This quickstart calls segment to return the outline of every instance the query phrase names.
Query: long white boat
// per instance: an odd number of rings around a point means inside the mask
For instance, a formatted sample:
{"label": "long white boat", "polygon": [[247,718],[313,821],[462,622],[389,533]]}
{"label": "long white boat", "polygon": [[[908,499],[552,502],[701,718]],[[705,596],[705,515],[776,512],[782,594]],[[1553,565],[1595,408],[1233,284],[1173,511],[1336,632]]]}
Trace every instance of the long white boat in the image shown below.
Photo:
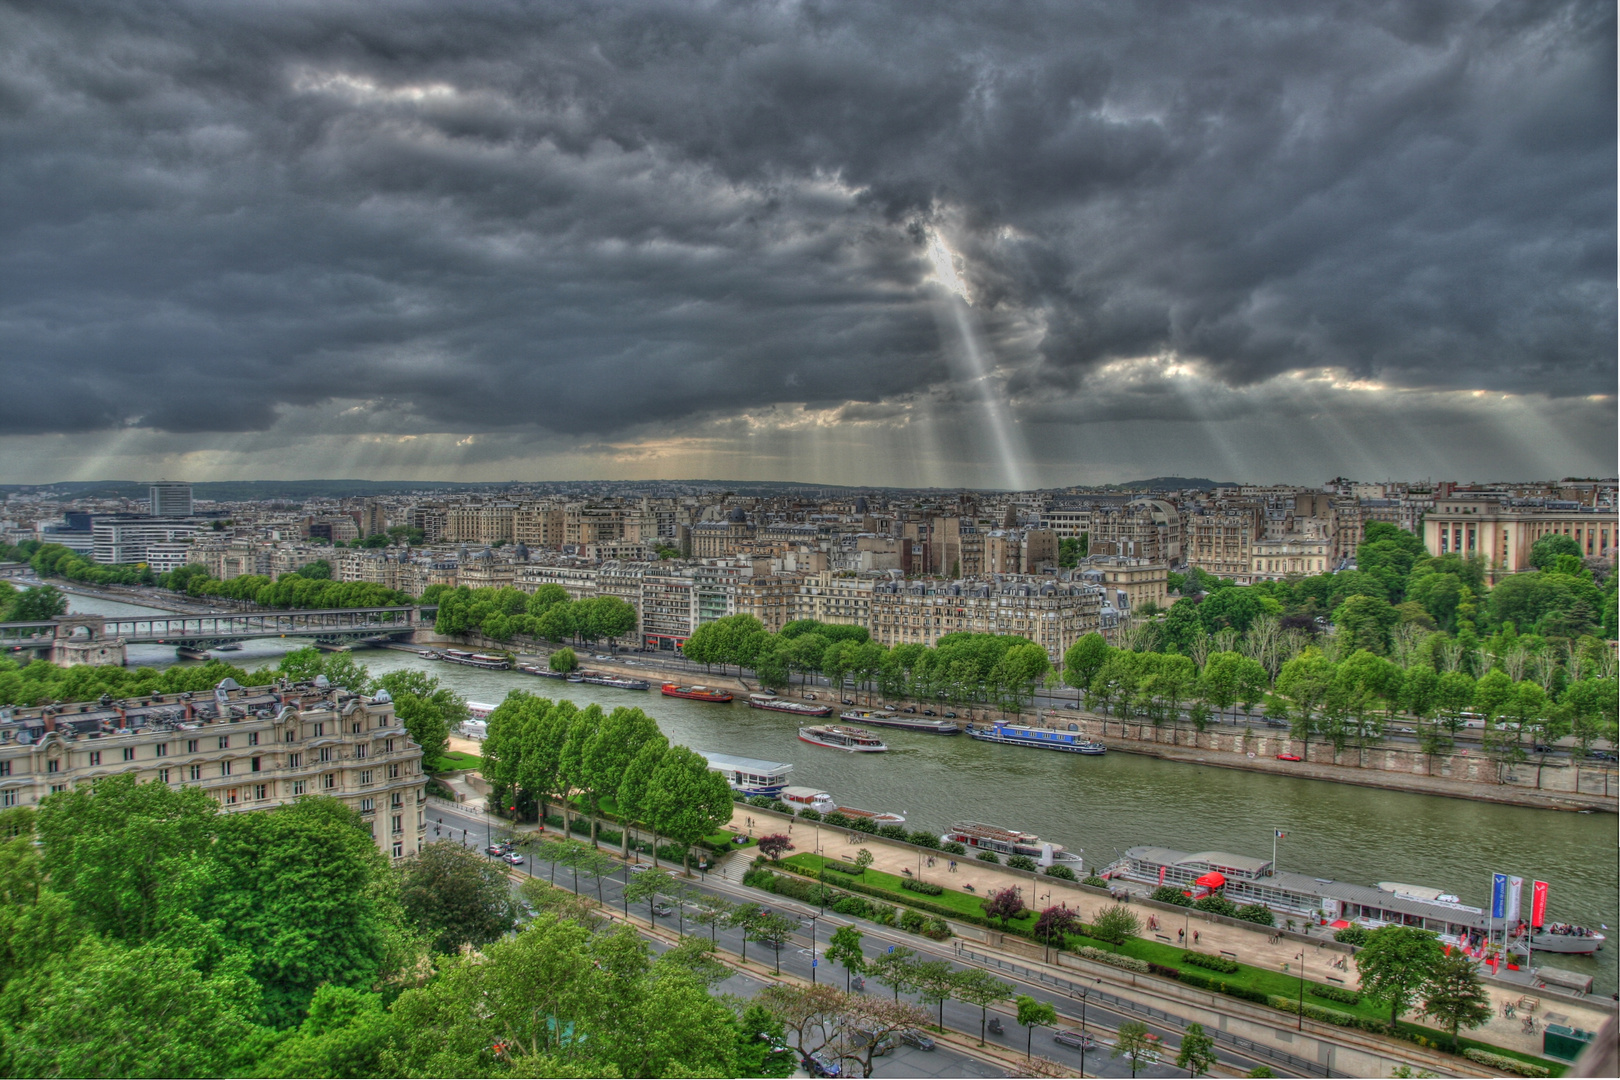
{"label": "long white boat", "polygon": [[789,763],[782,763],[705,751],[697,752],[707,760],[710,770],[719,772],[725,777],[732,788],[749,796],[758,795],[775,796],[786,787],[787,775],[794,767]]}
{"label": "long white boat", "polygon": [[860,709],[850,709],[840,714],[840,719],[847,722],[947,735],[959,734],[962,730],[961,726],[949,720],[923,717],[913,717],[882,710]]}
{"label": "long white boat", "polygon": [[826,717],[832,714],[832,707],[792,701],[778,697],[773,694],[754,693],[749,695],[747,703],[750,708],[782,712],[811,717]]}
{"label": "long white boat", "polygon": [[1066,851],[1062,845],[1042,841],[1037,835],[972,821],[961,821],[953,824],[948,832],[941,835],[941,840],[963,844],[969,848],[993,852],[1003,855],[1022,855],[1035,859],[1039,865],[1065,865],[1079,873],[1084,863],[1080,856]]}
{"label": "long white boat", "polygon": [[1106,746],[1101,743],[1089,741],[1078,733],[1009,723],[997,722],[985,727],[969,725],[966,733],[976,740],[1031,747],[1090,756],[1100,756],[1106,753]]}
{"label": "long white boat", "polygon": [[799,740],[816,745],[852,752],[884,752],[888,750],[888,746],[871,733],[861,729],[835,725],[815,725],[799,728],[798,733]]}

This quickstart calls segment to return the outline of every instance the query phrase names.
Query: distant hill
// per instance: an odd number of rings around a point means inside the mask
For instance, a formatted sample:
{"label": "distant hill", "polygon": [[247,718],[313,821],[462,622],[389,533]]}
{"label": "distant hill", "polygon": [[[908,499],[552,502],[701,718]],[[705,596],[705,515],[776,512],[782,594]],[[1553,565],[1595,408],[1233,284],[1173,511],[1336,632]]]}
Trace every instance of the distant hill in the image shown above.
{"label": "distant hill", "polygon": [[[316,497],[345,498],[424,490],[443,491],[487,487],[491,485],[421,481],[314,480],[287,481],[239,481],[197,482],[192,485],[194,498],[217,501],[298,500]],[[33,485],[0,485],[0,495],[18,491],[52,491],[70,499],[115,498],[142,500],[148,498],[150,483],[124,480],[104,480]]]}
{"label": "distant hill", "polygon": [[1237,486],[1228,482],[1218,482],[1205,478],[1191,478],[1168,476],[1121,483],[1106,486],[1121,490],[1171,490],[1194,489],[1208,490],[1218,487]]}

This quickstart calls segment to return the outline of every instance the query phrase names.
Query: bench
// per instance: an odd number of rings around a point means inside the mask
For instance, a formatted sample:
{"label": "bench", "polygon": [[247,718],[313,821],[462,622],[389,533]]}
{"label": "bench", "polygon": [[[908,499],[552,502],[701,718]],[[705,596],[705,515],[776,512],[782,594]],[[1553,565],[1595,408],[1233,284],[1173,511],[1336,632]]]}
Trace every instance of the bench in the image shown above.
{"label": "bench", "polygon": [[1220,950],[1220,955],[1235,962],[1239,961],[1237,955],[1233,952],[1226,950]]}
{"label": "bench", "polygon": [[1340,984],[1344,986],[1345,980],[1341,978],[1329,975],[1330,976],[1326,976],[1329,982]]}
{"label": "bench", "polygon": [[1156,934],[1155,936],[1158,940],[1168,944],[1172,941],[1167,935],[1161,934]]}

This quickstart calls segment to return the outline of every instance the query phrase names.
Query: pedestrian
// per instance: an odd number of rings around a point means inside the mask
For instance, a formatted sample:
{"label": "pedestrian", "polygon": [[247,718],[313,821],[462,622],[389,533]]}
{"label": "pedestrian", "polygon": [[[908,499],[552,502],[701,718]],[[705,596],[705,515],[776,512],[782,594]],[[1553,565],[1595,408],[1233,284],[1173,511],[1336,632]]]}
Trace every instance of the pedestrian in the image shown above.
{"label": "pedestrian", "polygon": [[1178,945],[1184,944],[1185,938],[1185,929],[1178,929]]}
{"label": "pedestrian", "polygon": [[789,825],[789,833],[791,836],[793,829],[793,825],[791,822]]}
{"label": "pedestrian", "polygon": [[1193,941],[1195,946],[1199,943],[1200,931],[1193,931]]}

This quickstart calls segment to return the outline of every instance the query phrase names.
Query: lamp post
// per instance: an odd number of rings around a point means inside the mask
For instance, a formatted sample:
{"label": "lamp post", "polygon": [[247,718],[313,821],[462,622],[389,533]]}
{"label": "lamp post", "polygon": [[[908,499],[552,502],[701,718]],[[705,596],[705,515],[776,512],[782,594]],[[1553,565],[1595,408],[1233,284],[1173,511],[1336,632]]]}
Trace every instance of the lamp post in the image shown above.
{"label": "lamp post", "polygon": [[1303,1031],[1303,999],[1305,976],[1305,963],[1306,951],[1303,946],[1297,957],[1300,961],[1298,1002],[1299,1010],[1297,1022],[1297,1030]]}
{"label": "lamp post", "polygon": [[818,966],[817,949],[817,925],[818,915],[810,915],[812,925],[811,942],[811,959],[812,981],[813,985],[817,983],[817,970]]}

